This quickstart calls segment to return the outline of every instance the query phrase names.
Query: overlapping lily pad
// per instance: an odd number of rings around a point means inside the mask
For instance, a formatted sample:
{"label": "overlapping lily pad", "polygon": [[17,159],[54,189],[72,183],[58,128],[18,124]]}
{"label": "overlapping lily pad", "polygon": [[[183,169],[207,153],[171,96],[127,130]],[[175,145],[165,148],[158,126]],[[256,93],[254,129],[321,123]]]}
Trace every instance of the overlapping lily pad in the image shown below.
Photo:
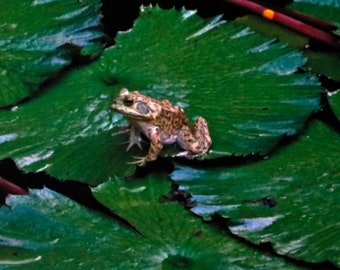
{"label": "overlapping lily pad", "polygon": [[[339,18],[340,7],[339,2],[335,1],[325,1],[319,0],[315,1],[307,0],[294,1],[290,8],[300,12],[303,12],[316,17],[332,23],[339,28],[340,26],[340,16]],[[306,50],[305,54],[308,58],[308,65],[314,72],[319,73],[326,75],[332,79],[340,82],[340,72],[338,68],[334,68],[340,60],[340,54],[339,50],[333,50],[330,48],[325,48],[320,51],[312,51]],[[338,40],[340,45],[340,33],[339,29],[333,31],[339,36]]]}
{"label": "overlapping lily pad", "polygon": [[[131,155],[141,156],[146,153],[136,148],[130,153],[125,152],[126,145],[121,144],[129,138],[119,127],[124,123],[122,116],[109,111],[108,104],[121,88],[138,89],[143,93],[160,99],[167,98],[175,104],[183,106],[191,121],[200,114],[207,119],[213,141],[212,151],[206,158],[220,157],[234,154],[267,153],[273,150],[284,136],[298,134],[303,128],[310,114],[319,109],[320,95],[320,88],[315,77],[307,73],[296,72],[305,62],[305,58],[298,51],[293,51],[283,44],[254,33],[237,22],[224,22],[218,17],[212,20],[204,20],[192,12],[171,10],[165,11],[158,8],[145,8],[131,31],[118,35],[115,47],[107,49],[99,61],[88,66],[72,71],[50,87],[45,93],[32,101],[0,114],[1,145],[0,158],[13,157],[20,167],[33,171],[44,170],[61,179],[78,179],[93,183],[101,182],[113,172],[123,175],[127,173],[126,160],[132,160]],[[116,135],[111,137],[110,131]]]}
{"label": "overlapping lily pad", "polygon": [[0,97],[0,107],[12,105],[30,96],[39,89],[40,84],[55,75],[63,68],[70,64],[73,57],[81,55],[91,57],[98,55],[102,51],[102,46],[96,39],[102,36],[99,17],[99,1],[94,0],[88,1],[75,1],[71,0],[65,1],[54,0],[50,1],[36,0],[22,0],[3,3],[0,15],[1,32],[0,37],[0,72],[1,76]]}
{"label": "overlapping lily pad", "polygon": [[31,191],[30,196],[17,197],[7,200],[12,209],[0,208],[0,268],[20,267],[32,269],[51,267],[58,269],[75,268],[136,269],[195,269],[203,267],[204,269],[247,268],[271,268],[279,266],[285,269],[303,269],[296,266],[287,264],[282,258],[274,258],[269,255],[263,254],[231,238],[226,240],[222,233],[197,219],[176,203],[159,203],[160,196],[168,191],[170,182],[162,181],[156,175],[142,182],[125,183],[117,179],[112,179],[96,189],[94,194],[114,209],[121,210],[134,223],[140,227],[143,237],[121,226],[111,219],[81,207],[75,203],[47,189],[36,191]]}
{"label": "overlapping lily pad", "polygon": [[245,166],[232,168],[198,169],[180,166],[173,172],[171,177],[184,189],[194,195],[193,199],[199,204],[191,210],[195,213],[210,220],[212,214],[216,213],[225,218],[231,219],[228,227],[231,232],[257,244],[269,242],[278,253],[311,262],[321,262],[330,261],[335,265],[340,266],[338,247],[340,243],[336,235],[340,234],[339,220],[336,214],[339,210],[339,162],[338,147],[340,138],[337,133],[333,133],[324,124],[316,122],[310,128],[306,134],[302,136],[300,140],[268,160]]}
{"label": "overlapping lily pad", "polygon": [[[298,69],[307,62],[302,54],[273,39],[256,34],[239,22],[222,22],[219,16],[211,20],[201,19],[192,12],[164,11],[157,8],[145,8],[132,30],[118,35],[116,47],[108,49],[98,62],[77,69],[60,78],[42,94],[29,102],[0,113],[0,158],[12,157],[21,168],[32,171],[45,171],[61,179],[74,179],[93,184],[104,183],[94,190],[95,196],[104,204],[131,222],[144,234],[143,238],[112,220],[89,211],[48,190],[32,191],[30,197],[11,197],[7,202],[13,209],[0,208],[0,265],[7,267],[13,264],[27,266],[31,269],[57,264],[62,267],[141,268],[187,269],[264,268],[298,269],[296,265],[262,251],[237,242],[192,216],[176,203],[162,203],[160,197],[169,191],[168,175],[157,175],[135,182],[123,182],[121,176],[129,174],[131,156],[146,154],[138,149],[125,153],[128,136],[120,126],[125,123],[122,117],[109,111],[108,104],[122,86],[139,90],[145,94],[158,98],[167,98],[185,108],[191,120],[200,114],[208,120],[214,143],[212,151],[206,158],[226,156],[231,154],[268,153],[275,148],[282,137],[297,134],[303,129],[310,114],[320,107],[320,88],[315,77]],[[193,194],[199,205],[194,210],[196,214],[208,217],[215,211],[219,216],[231,218],[229,230],[255,243],[270,242],[278,253],[311,262],[331,261],[339,266],[336,250],[337,223],[336,219],[338,190],[336,181],[338,158],[335,154],[338,138],[319,123],[289,149],[285,149],[270,160],[240,168],[211,169],[207,171],[181,167],[171,176]],[[88,1],[78,1],[80,6]],[[47,4],[53,1],[42,1]]]}
{"label": "overlapping lily pad", "polygon": [[[255,16],[246,16],[240,19],[245,25],[249,25],[254,31],[276,38],[283,42],[286,42],[293,46],[302,50],[304,54],[308,59],[306,67],[317,74],[322,74],[336,81],[340,81],[340,70],[336,67],[340,60],[340,53],[339,48],[330,47],[324,44],[309,40],[308,37],[298,33],[288,28],[264,19],[254,15]],[[320,28],[338,35],[338,39],[340,42],[340,33],[339,29],[340,25],[340,16],[339,18],[340,6],[337,1],[309,0],[298,0],[287,6],[287,9],[308,15],[313,16],[317,19],[325,20],[326,24],[328,22],[335,27],[322,27]],[[312,47],[308,45],[312,43]]]}

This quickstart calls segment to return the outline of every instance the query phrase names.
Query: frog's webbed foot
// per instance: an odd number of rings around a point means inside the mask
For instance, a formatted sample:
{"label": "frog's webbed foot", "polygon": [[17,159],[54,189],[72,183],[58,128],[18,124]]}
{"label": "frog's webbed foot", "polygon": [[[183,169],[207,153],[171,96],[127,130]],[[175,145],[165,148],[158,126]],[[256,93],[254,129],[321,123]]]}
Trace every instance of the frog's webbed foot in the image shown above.
{"label": "frog's webbed foot", "polygon": [[129,143],[127,147],[127,151],[129,151],[132,146],[137,145],[141,150],[142,148],[141,142],[143,142],[140,131],[134,126],[131,126],[130,131]]}
{"label": "frog's webbed foot", "polygon": [[141,149],[143,149],[141,144],[142,140],[141,137],[132,137],[134,138],[130,138],[129,143],[127,147],[126,151],[129,151],[130,150],[132,146],[136,145]]}
{"label": "frog's webbed foot", "polygon": [[148,160],[147,161],[147,157],[138,157],[134,156],[133,158],[137,159],[136,160],[132,162],[127,163],[129,164],[133,164],[142,167],[140,166],[145,166]]}
{"label": "frog's webbed foot", "polygon": [[190,153],[188,151],[184,151],[179,153],[175,155],[173,156],[175,157],[188,157],[186,156]]}
{"label": "frog's webbed foot", "polygon": [[198,157],[202,155],[203,154],[193,154],[189,151],[184,151],[182,152],[181,152],[175,155],[175,157],[184,157],[188,159],[195,159],[193,158]]}

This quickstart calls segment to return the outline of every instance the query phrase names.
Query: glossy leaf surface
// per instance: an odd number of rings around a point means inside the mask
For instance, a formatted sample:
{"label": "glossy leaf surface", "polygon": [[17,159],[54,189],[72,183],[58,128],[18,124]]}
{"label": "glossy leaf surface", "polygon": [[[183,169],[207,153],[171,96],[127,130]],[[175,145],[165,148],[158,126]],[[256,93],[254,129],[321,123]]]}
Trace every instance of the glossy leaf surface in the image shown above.
{"label": "glossy leaf surface", "polygon": [[184,189],[194,195],[193,200],[197,201],[197,206],[192,209],[194,213],[208,219],[215,213],[230,219],[228,227],[233,234],[243,237],[256,244],[265,243],[270,243],[278,253],[310,262],[320,262],[329,261],[338,266],[340,265],[338,249],[339,241],[337,236],[340,232],[338,215],[340,194],[339,185],[339,163],[338,146],[340,142],[340,137],[323,124],[316,122],[309,129],[297,142],[267,160],[245,166],[231,168],[197,169],[180,166],[172,173],[171,178],[177,182]]}
{"label": "glossy leaf surface", "polygon": [[0,20],[1,30],[0,37],[0,74],[1,78],[0,95],[0,107],[10,106],[31,96],[39,89],[41,83],[54,76],[63,68],[69,65],[74,57],[81,55],[89,57],[96,57],[102,51],[102,45],[94,40],[102,36],[98,11],[100,2],[95,0],[87,1],[61,1],[57,0],[47,1],[39,0],[7,1],[1,0]]}
{"label": "glossy leaf surface", "polygon": [[[165,11],[158,8],[146,8],[132,30],[126,33],[121,33],[117,38],[115,47],[107,49],[99,61],[88,66],[70,72],[39,97],[10,111],[5,111],[0,114],[1,138],[1,147],[0,157],[13,157],[20,167],[34,171],[43,169],[60,179],[80,179],[87,182],[96,183],[103,181],[113,172],[123,175],[128,173],[126,163],[133,156],[145,155],[146,145],[143,152],[136,147],[130,153],[125,152],[128,134],[124,134],[119,127],[125,123],[120,115],[110,112],[108,107],[110,100],[116,96],[121,87],[140,90],[144,94],[160,99],[168,98],[172,103],[183,106],[191,121],[200,114],[207,119],[213,141],[212,151],[206,158],[256,153],[265,154],[273,150],[284,136],[294,136],[300,132],[311,113],[319,109],[320,89],[316,78],[306,73],[297,73],[298,68],[305,63],[305,58],[297,51],[293,51],[283,44],[275,42],[253,32],[236,22],[225,23],[218,18],[211,20],[204,20],[191,12]],[[178,148],[168,147],[169,153],[173,154]],[[160,33],[166,33],[163,40],[159,42]],[[168,155],[166,149],[162,155]]]}
{"label": "glossy leaf surface", "polygon": [[169,190],[169,182],[163,181],[164,177],[154,176],[139,182],[129,183],[113,179],[95,189],[96,196],[113,208],[121,211],[130,218],[133,223],[140,227],[143,237],[125,228],[108,218],[85,209],[70,200],[47,189],[31,192],[30,196],[11,198],[8,202],[12,209],[0,208],[1,227],[0,234],[0,267],[5,268],[40,269],[50,266],[56,269],[77,268],[133,269],[196,269],[201,266],[206,269],[245,268],[270,268],[278,266],[288,269],[303,269],[296,266],[289,266],[282,258],[274,258],[269,255],[263,254],[230,238],[226,238],[222,233],[197,219],[176,203],[160,203],[159,198]]}
{"label": "glossy leaf surface", "polygon": [[[118,34],[115,47],[107,49],[97,62],[72,70],[51,84],[36,98],[9,110],[0,112],[0,158],[12,157],[21,169],[32,171],[44,171],[60,179],[73,179],[92,184],[101,184],[92,190],[98,200],[136,226],[144,237],[139,236],[112,220],[83,208],[73,202],[46,189],[31,192],[31,196],[11,197],[6,201],[12,208],[0,208],[0,265],[7,267],[14,265],[32,269],[48,266],[68,267],[136,269],[140,268],[189,269],[230,269],[300,269],[303,263],[276,257],[274,253],[232,238],[221,230],[227,229],[253,243],[270,242],[277,253],[300,260],[315,263],[329,260],[338,267],[337,247],[338,223],[335,215],[338,211],[338,157],[337,153],[338,135],[317,122],[296,142],[283,148],[268,160],[233,168],[213,168],[202,170],[179,166],[171,177],[193,195],[198,205],[193,210],[196,214],[208,219],[215,212],[223,218],[232,218],[229,227],[215,228],[191,215],[176,203],[164,202],[163,196],[170,188],[168,175],[153,175],[136,182],[124,182],[122,177],[131,173],[134,167],[126,163],[134,156],[144,155],[148,145],[141,151],[136,147],[126,154],[128,135],[121,126],[126,123],[121,115],[110,112],[108,105],[122,87],[139,90],[143,93],[160,99],[167,98],[175,104],[183,106],[191,121],[200,114],[208,120],[213,140],[212,150],[206,158],[248,154],[255,152],[266,154],[274,150],[283,137],[301,134],[310,115],[320,109],[320,87],[315,77],[299,69],[307,63],[306,56],[282,43],[254,32],[241,21],[223,22],[220,17],[203,20],[193,12],[145,8],[131,31]],[[162,154],[167,157],[180,149],[168,146]],[[333,108],[337,103],[335,94]]]}

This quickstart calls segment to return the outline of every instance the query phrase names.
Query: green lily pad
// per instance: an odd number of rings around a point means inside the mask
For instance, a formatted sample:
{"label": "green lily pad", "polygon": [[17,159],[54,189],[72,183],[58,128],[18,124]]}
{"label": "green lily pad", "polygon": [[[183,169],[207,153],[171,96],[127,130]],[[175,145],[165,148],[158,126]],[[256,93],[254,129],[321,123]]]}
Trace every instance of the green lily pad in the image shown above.
{"label": "green lily pad", "polygon": [[133,172],[134,166],[127,164],[131,159],[131,155],[138,155],[140,151],[132,151],[125,155],[127,139],[124,135],[124,130],[119,127],[122,123],[122,117],[112,114],[109,108],[110,95],[112,90],[98,78],[100,71],[94,72],[98,68],[98,64],[93,64],[88,67],[82,67],[65,75],[62,82],[55,84],[53,88],[47,91],[42,95],[9,111],[0,112],[1,124],[1,132],[0,139],[1,147],[0,158],[13,157],[19,168],[31,171],[45,171],[60,179],[76,179],[93,184],[101,183],[113,173],[123,176]]}
{"label": "green lily pad", "polygon": [[96,57],[102,50],[102,45],[96,40],[103,35],[100,28],[99,1],[75,1],[71,0],[63,1],[56,0],[48,1],[41,0],[25,1],[7,1],[1,10],[0,23],[2,30],[0,36],[0,71],[1,77],[0,100],[0,108],[15,104],[30,96],[39,89],[40,84],[56,74],[71,63],[73,57],[77,56]]}
{"label": "green lily pad", "polygon": [[[164,98],[183,106],[191,119],[200,115],[207,119],[213,140],[213,148],[208,158],[233,154],[247,154],[253,152],[265,154],[271,151],[284,135],[295,135],[300,132],[306,120],[311,113],[319,108],[320,90],[316,79],[311,75],[297,73],[298,68],[305,64],[306,60],[301,53],[292,50],[284,45],[254,33],[237,22],[226,23],[217,17],[208,22],[189,12],[180,13],[174,10],[164,12],[155,8],[145,10],[135,24],[133,30],[118,36],[116,40],[117,47],[107,50],[103,62],[109,80],[131,89],[139,89],[143,93],[160,99]],[[164,42],[160,42],[159,36],[164,36]]]}
{"label": "green lily pad", "polygon": [[[305,54],[308,58],[308,66],[316,73],[321,73],[326,75],[334,80],[340,81],[340,72],[338,66],[340,59],[340,50],[333,50],[327,49],[324,51],[317,52],[306,50]],[[339,28],[340,26],[340,16],[339,18],[340,6],[337,1],[325,1],[319,0],[315,1],[307,0],[302,0],[291,5],[291,8],[297,11],[303,12],[308,14],[325,20],[331,22]],[[339,45],[340,43],[340,30],[336,30],[335,33],[339,35]]]}
{"label": "green lily pad", "polygon": [[[93,184],[104,183],[94,189],[95,196],[104,204],[134,224],[145,237],[141,237],[112,220],[83,208],[73,202],[46,189],[31,192],[31,196],[11,197],[7,202],[12,208],[0,208],[0,265],[9,268],[13,265],[34,268],[56,267],[56,261],[62,267],[123,269],[140,268],[189,269],[262,268],[299,269],[297,265],[245,244],[200,221],[175,203],[161,203],[159,198],[169,190],[168,175],[155,175],[138,182],[123,182],[120,176],[128,174],[132,167],[126,164],[132,156],[142,154],[139,148],[125,154],[128,136],[120,126],[125,123],[122,117],[109,111],[108,103],[123,86],[138,89],[144,93],[159,98],[168,98],[174,103],[184,106],[190,118],[201,115],[208,119],[214,142],[213,150],[207,159],[232,153],[241,154],[255,152],[266,153],[273,150],[283,136],[296,134],[302,130],[309,115],[319,109],[320,89],[315,78],[305,73],[296,72],[307,60],[297,51],[293,51],[283,44],[254,33],[237,22],[223,23],[218,19],[204,20],[189,12],[165,11],[147,8],[143,11],[133,30],[118,35],[116,47],[107,50],[99,61],[72,71],[56,81],[43,93],[31,101],[0,113],[0,158],[12,157],[20,167],[32,171],[45,171],[61,179],[74,179]],[[244,197],[249,205],[241,205],[247,210],[263,202],[261,189],[269,191],[264,183],[256,194],[253,190]],[[234,211],[233,219],[241,226],[250,215],[245,216]],[[334,261],[332,254],[321,251],[312,261],[329,259]],[[287,252],[289,256],[308,259],[317,250],[314,246],[306,257]],[[261,207],[261,217],[266,214],[272,218],[271,208]],[[288,163],[285,159],[277,163],[273,170]],[[321,248],[331,246],[328,242],[331,230]],[[229,213],[226,209],[217,212],[225,218]],[[196,200],[206,201],[209,197],[195,196]],[[305,148],[299,148],[293,155],[304,153]],[[242,182],[245,190],[250,187],[248,182]],[[325,138],[317,137],[318,144]],[[219,181],[221,193],[224,184]],[[208,199],[213,202],[215,194]],[[211,177],[220,175],[211,172]],[[298,191],[306,191],[299,186]]]}
{"label": "green lily pad", "polygon": [[[308,45],[309,41],[307,37],[285,27],[257,16],[246,16],[238,20],[248,26],[255,31],[271,37],[278,38],[280,41],[289,43],[292,46],[301,49],[308,60],[305,68],[311,70],[316,74],[323,74],[332,79],[340,82],[340,71],[338,67],[338,64],[340,60],[340,50],[338,49],[331,48],[321,43],[316,49],[312,46],[312,50]],[[337,1],[309,0],[298,0],[287,6],[287,9],[299,12],[319,18],[331,23],[340,28],[340,16],[339,18],[340,7]],[[332,31],[339,36],[338,40],[340,41],[340,29]]]}
{"label": "green lily pad", "polygon": [[93,64],[91,69],[84,67],[77,69],[77,72],[70,72],[64,76],[63,82],[55,85],[53,89],[47,91],[42,95],[24,104],[17,107],[13,110],[0,113],[2,131],[7,131],[0,137],[1,147],[0,153],[1,158],[8,157],[14,157],[17,164],[20,168],[25,168],[31,171],[39,171],[44,170],[60,179],[77,179],[94,184],[101,182],[114,172],[123,175],[130,169],[132,174],[133,166],[128,166],[129,155],[116,155],[119,148],[125,152],[124,136],[120,135],[112,136],[112,124],[119,119],[109,111],[109,96],[110,88],[93,76]]}
{"label": "green lily pad", "polygon": [[300,1],[295,1],[288,7],[290,8],[300,12],[304,12],[321,19],[331,22],[335,25],[339,27],[340,27],[340,19],[338,15],[338,12],[340,8],[340,6],[339,2],[335,1],[313,0],[298,0]]}
{"label": "green lily pad", "polygon": [[197,201],[197,206],[192,209],[194,213],[208,219],[216,213],[222,217],[229,219],[228,228],[232,233],[256,244],[265,243],[270,243],[279,254],[309,262],[317,263],[329,261],[338,267],[340,266],[338,248],[340,244],[337,236],[340,232],[339,221],[337,214],[339,210],[339,161],[338,146],[340,142],[340,137],[323,124],[315,121],[307,132],[296,142],[267,160],[245,166],[230,168],[198,169],[180,166],[172,173],[171,178],[179,184],[184,189],[194,195],[193,200]]}
{"label": "green lily pad", "polygon": [[176,203],[160,203],[159,199],[163,192],[168,192],[170,181],[164,181],[168,176],[155,175],[141,182],[127,183],[116,178],[108,181],[95,189],[96,196],[115,209],[121,210],[130,218],[132,222],[139,226],[143,237],[121,226],[113,220],[84,208],[64,197],[47,189],[30,191],[30,196],[12,197],[7,201],[11,208],[0,208],[1,227],[0,234],[0,267],[8,269],[21,267],[26,269],[57,268],[80,268],[88,269],[92,268],[111,269],[197,269],[201,267],[205,269],[216,269],[235,268],[242,269],[263,267],[268,269],[277,266],[283,269],[303,269],[286,263],[284,259],[273,257],[269,254],[262,253],[231,238],[224,237],[222,233],[197,219]]}
{"label": "green lily pad", "polygon": [[[91,183],[98,183],[108,178],[112,171],[120,175],[125,175],[134,168],[126,165],[126,161],[133,161],[132,156],[144,156],[148,146],[142,151],[136,147],[129,153],[125,152],[128,135],[119,128],[126,123],[121,115],[111,112],[108,107],[110,100],[116,96],[121,87],[139,90],[143,93],[161,99],[167,98],[173,103],[183,106],[191,121],[200,114],[207,119],[214,145],[207,159],[235,154],[242,155],[256,152],[266,154],[274,149],[284,136],[293,136],[301,132],[309,116],[320,107],[320,88],[315,77],[307,73],[296,72],[307,60],[297,51],[293,51],[284,44],[279,43],[252,32],[237,22],[225,23],[218,17],[212,20],[205,20],[188,11],[164,10],[157,8],[145,8],[130,32],[118,34],[115,47],[106,50],[99,61],[72,71],[56,82],[40,96],[30,102],[0,113],[0,158],[10,157],[14,159],[20,168],[31,171],[44,170],[60,179],[78,179]],[[162,154],[166,156],[173,152],[174,148],[169,146]],[[166,36],[164,40],[159,40],[159,36]]]}

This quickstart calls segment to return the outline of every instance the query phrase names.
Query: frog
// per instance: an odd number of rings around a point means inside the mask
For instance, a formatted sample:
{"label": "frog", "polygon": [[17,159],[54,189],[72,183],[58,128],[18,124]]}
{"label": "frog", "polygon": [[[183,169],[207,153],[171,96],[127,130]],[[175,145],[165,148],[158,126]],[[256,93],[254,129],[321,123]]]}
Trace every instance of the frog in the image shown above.
{"label": "frog", "polygon": [[130,131],[129,142],[127,148],[127,152],[135,145],[142,149],[141,143],[142,141],[142,133],[151,142],[146,157],[136,157],[137,160],[131,163],[140,166],[145,166],[148,162],[155,161],[163,148],[162,146],[177,143],[183,151],[174,156],[190,158],[191,159],[204,155],[209,151],[212,141],[209,131],[207,121],[201,116],[197,117],[192,126],[182,107],[173,104],[167,99],[160,100],[141,94],[138,90],[130,91],[126,88],[122,88],[116,98],[110,102],[110,107],[112,111],[122,114],[128,122]]}

